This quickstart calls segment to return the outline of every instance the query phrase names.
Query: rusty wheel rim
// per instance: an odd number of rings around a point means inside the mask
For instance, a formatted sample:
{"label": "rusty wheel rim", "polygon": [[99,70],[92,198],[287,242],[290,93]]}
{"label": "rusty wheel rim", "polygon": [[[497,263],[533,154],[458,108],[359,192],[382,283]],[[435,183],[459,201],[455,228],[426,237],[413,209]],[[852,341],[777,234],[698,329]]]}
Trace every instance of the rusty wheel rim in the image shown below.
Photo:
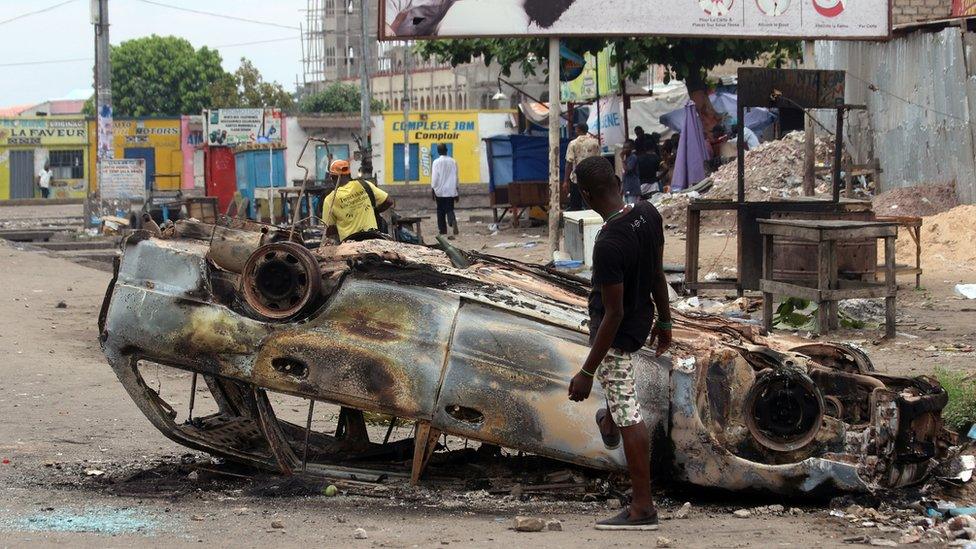
{"label": "rusty wheel rim", "polygon": [[803,448],[814,440],[821,429],[825,412],[825,406],[822,393],[810,377],[798,369],[785,367],[765,370],[757,375],[755,382],[746,395],[743,405],[745,425],[756,442],[767,449],[779,452],[790,452]]}
{"label": "rusty wheel rim", "polygon": [[314,303],[321,290],[321,273],[316,259],[304,246],[290,242],[280,242],[262,246],[252,253],[244,267],[241,280],[245,301],[261,316],[270,320],[290,320],[304,312]]}

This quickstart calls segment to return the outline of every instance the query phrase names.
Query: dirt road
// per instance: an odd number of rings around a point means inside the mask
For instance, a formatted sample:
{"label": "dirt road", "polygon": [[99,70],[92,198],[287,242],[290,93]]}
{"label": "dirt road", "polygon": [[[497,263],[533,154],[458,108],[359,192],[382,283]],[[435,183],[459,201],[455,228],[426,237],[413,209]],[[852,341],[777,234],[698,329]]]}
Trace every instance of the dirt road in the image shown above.
{"label": "dirt road", "polygon": [[[477,491],[457,492],[423,488],[389,495],[324,497],[264,497],[254,495],[245,479],[223,484],[181,477],[174,492],[166,472],[186,462],[207,463],[208,456],[192,454],[158,434],[124,393],[97,346],[96,315],[111,274],[49,255],[1,244],[0,257],[0,346],[6,354],[0,367],[0,547],[61,544],[98,547],[149,544],[163,546],[301,546],[424,547],[448,545],[561,547],[589,544],[608,546],[654,546],[664,536],[675,547],[729,547],[848,546],[843,539],[858,535],[896,540],[899,534],[857,526],[828,515],[821,504],[670,492],[659,494],[662,510],[670,514],[687,498],[694,504],[688,519],[664,520],[658,533],[600,533],[591,528],[593,521],[615,512],[614,505],[601,502],[518,501]],[[892,343],[872,347],[876,333],[853,332],[842,337],[864,342],[881,369],[893,373],[929,373],[936,364],[960,369],[973,365],[973,353],[926,350],[959,341],[976,342],[971,304],[952,298],[950,282],[976,280],[976,273],[933,273],[926,277],[927,292],[904,291],[902,315],[910,325],[898,329],[905,335]],[[509,529],[516,514],[562,520],[562,532],[520,534]],[[736,518],[731,511],[775,503],[800,508],[798,512]],[[119,496],[118,483],[138,472],[146,480],[139,492]],[[708,250],[721,250],[724,237],[709,237]],[[684,244],[676,240],[668,255],[678,255]],[[368,539],[354,539],[356,528],[364,529]]]}

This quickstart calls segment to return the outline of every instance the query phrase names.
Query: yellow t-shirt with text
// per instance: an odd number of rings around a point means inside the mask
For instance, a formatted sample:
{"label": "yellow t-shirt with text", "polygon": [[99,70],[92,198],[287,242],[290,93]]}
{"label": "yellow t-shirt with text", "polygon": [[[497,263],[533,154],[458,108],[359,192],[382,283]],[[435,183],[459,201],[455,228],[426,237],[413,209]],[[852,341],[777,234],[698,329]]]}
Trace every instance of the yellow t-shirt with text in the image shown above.
{"label": "yellow t-shirt with text", "polygon": [[[356,233],[378,229],[374,211],[370,199],[359,180],[352,180],[341,186],[326,197],[323,204],[323,219],[328,226],[336,226],[341,241]],[[375,197],[377,207],[381,205],[388,199],[388,193],[369,182],[363,182],[369,185]]]}

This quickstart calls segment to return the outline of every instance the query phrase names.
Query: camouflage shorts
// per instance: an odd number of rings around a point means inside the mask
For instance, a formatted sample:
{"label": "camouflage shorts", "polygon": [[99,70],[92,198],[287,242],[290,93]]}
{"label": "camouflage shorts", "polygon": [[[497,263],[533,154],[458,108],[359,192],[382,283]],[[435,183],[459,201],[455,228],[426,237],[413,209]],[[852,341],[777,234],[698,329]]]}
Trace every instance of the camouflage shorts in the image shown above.
{"label": "camouflage shorts", "polygon": [[615,424],[622,428],[638,424],[643,421],[639,404],[636,397],[636,389],[634,365],[630,354],[611,349],[597,370],[596,377],[600,382],[606,395],[609,410]]}

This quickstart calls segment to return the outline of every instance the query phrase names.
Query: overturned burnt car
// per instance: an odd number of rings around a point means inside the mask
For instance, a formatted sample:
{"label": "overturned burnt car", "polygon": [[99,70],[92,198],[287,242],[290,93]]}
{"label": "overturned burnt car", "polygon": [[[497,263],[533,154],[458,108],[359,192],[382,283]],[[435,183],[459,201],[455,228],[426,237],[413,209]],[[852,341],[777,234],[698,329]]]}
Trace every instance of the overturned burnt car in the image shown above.
{"label": "overturned burnt car", "polygon": [[[604,447],[593,416],[605,402],[599,386],[583,404],[567,400],[568,382],[587,354],[586,283],[572,276],[496,257],[375,240],[310,249],[293,232],[247,223],[213,225],[184,221],[162,234],[136,232],[127,239],[99,317],[101,342],[109,362],[133,400],[156,427],[175,442],[234,461],[287,474],[307,468],[308,472],[378,448],[350,419],[359,411],[391,415],[414,423],[412,477],[419,480],[441,433],[527,452],[599,470],[625,469],[623,450]],[[757,327],[709,316],[676,316],[672,355],[656,359],[649,349],[637,355],[639,396],[655,459],[674,470],[657,472],[698,485],[736,490],[754,489],[786,494],[895,488],[922,480],[948,449],[949,436],[939,417],[948,397],[933,379],[892,377],[875,372],[867,355],[853,347],[762,335]],[[146,382],[139,366],[149,361],[200,375],[219,410],[178,423],[176,411]],[[304,425],[279,419],[267,392],[338,404],[347,409],[336,436],[315,431]]]}

